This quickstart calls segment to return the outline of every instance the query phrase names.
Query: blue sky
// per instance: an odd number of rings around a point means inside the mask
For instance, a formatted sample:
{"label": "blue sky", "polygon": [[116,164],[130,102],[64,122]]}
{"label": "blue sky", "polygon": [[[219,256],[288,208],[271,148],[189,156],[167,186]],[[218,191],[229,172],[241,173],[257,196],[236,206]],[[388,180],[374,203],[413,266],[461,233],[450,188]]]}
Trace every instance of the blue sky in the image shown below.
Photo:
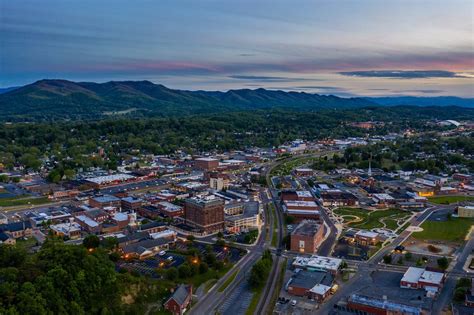
{"label": "blue sky", "polygon": [[345,96],[362,95],[410,95],[433,96],[443,95],[474,96],[474,1],[432,1],[411,0],[403,1],[333,1],[281,1],[277,0],[259,1],[228,1],[60,0],[0,0],[0,87],[23,85],[44,78],[59,78],[82,81],[137,80],[149,80],[174,88],[187,89],[226,90],[234,88],[269,88]]}

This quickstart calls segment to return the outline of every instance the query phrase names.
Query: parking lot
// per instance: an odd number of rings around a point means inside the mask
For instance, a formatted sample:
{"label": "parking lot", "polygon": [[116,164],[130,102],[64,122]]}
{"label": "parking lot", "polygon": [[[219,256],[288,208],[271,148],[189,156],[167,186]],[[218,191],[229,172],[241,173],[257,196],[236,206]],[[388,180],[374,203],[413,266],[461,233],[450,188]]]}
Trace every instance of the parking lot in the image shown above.
{"label": "parking lot", "polygon": [[[202,243],[197,241],[193,243],[193,247],[197,249],[203,256],[206,252],[206,248],[209,244],[211,246],[215,254],[217,259],[222,260],[226,258],[232,263],[237,262],[245,253],[245,251],[234,247],[226,246],[224,247],[213,244]],[[181,243],[176,245],[176,250],[183,250],[183,251],[188,249],[188,245],[185,243]]]}
{"label": "parking lot", "polygon": [[[161,268],[166,269],[173,267],[178,267],[185,262],[185,258],[183,256],[175,254],[168,254],[168,253],[160,257],[158,254],[150,258],[144,260],[124,261],[117,263],[117,269],[124,269],[129,271],[133,271],[137,272],[142,275],[147,275],[153,278],[161,278],[156,271],[157,268]],[[169,258],[172,257],[172,259]]]}

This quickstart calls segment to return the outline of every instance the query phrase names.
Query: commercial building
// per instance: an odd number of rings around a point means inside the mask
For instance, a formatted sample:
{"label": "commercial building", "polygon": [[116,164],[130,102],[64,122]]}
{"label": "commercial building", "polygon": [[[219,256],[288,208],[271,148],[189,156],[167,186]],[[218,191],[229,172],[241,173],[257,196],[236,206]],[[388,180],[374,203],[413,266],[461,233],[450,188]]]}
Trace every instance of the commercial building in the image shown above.
{"label": "commercial building", "polygon": [[162,201],[157,203],[156,206],[159,210],[161,215],[165,217],[173,218],[180,217],[184,215],[184,212],[183,207],[174,204],[166,201]]}
{"label": "commercial building", "polygon": [[195,161],[195,168],[205,170],[213,170],[218,168],[219,166],[219,160],[212,158],[208,157],[204,157],[202,158],[197,158]]}
{"label": "commercial building", "polygon": [[190,226],[198,229],[202,232],[207,234],[222,231],[224,230],[224,202],[222,199],[211,196],[205,197],[195,197],[186,199],[184,212],[185,216],[185,223]]}
{"label": "commercial building", "polygon": [[323,239],[323,233],[324,229],[322,225],[312,220],[303,220],[301,223],[300,222],[291,234],[290,247],[291,251],[297,251],[301,253],[314,254],[317,250]]}
{"label": "commercial building", "polygon": [[404,288],[419,289],[425,289],[427,296],[433,297],[439,292],[443,284],[445,277],[444,273],[441,272],[431,271],[425,269],[414,267],[409,267],[400,282],[400,287]]}
{"label": "commercial building", "polygon": [[293,190],[285,190],[287,191],[282,191],[280,197],[283,202],[286,201],[314,201],[315,199],[313,196],[310,191],[298,190],[297,191]]}
{"label": "commercial building", "polygon": [[81,227],[78,223],[74,222],[70,222],[68,223],[61,223],[49,226],[54,235],[62,237],[67,237],[71,239],[76,239],[80,237],[81,235]]}
{"label": "commercial building", "polygon": [[421,307],[413,306],[381,298],[372,297],[359,294],[353,294],[348,298],[347,308],[353,311],[357,314],[364,314],[387,315],[396,315],[400,314],[407,315],[419,315],[424,314]]}
{"label": "commercial building", "polygon": [[310,298],[319,302],[323,301],[326,297],[330,294],[332,285],[334,280],[334,276],[330,273],[322,271],[318,271],[312,272],[303,270],[296,273],[291,277],[286,286],[288,293],[292,295]]}
{"label": "commercial building", "polygon": [[325,271],[329,272],[335,276],[340,268],[342,263],[342,259],[321,256],[315,255],[310,256],[312,257],[307,257],[297,256],[292,264],[294,268],[299,268],[310,271]]}
{"label": "commercial building", "polygon": [[92,207],[98,208],[111,207],[117,207],[117,208],[121,207],[121,200],[118,198],[114,196],[110,195],[101,195],[99,196],[95,196],[90,198],[89,201],[89,205]]}
{"label": "commercial building", "polygon": [[228,175],[227,174],[217,173],[213,173],[209,174],[209,186],[211,189],[218,190],[223,190],[228,188],[230,183],[230,180]]}
{"label": "commercial building", "polygon": [[358,206],[359,202],[356,196],[348,192],[346,192],[336,189],[325,190],[320,192],[321,198],[323,201],[323,206],[327,207],[330,206],[334,207],[349,206]]}
{"label": "commercial building", "polygon": [[126,197],[121,199],[121,206],[123,210],[130,211],[135,211],[139,209],[143,204],[144,202],[142,199],[134,197]]}
{"label": "commercial building", "polygon": [[245,202],[229,203],[224,206],[225,217],[225,221],[226,229],[231,232],[237,233],[243,230],[253,229],[257,228],[261,225],[260,214],[260,205],[258,201],[248,201],[250,202]]}
{"label": "commercial building", "polygon": [[111,185],[116,185],[127,182],[136,180],[136,177],[131,175],[125,174],[115,174],[111,175],[101,176],[90,178],[85,179],[86,183],[93,187],[98,189],[99,188]]}
{"label": "commercial building", "polygon": [[374,246],[378,244],[380,242],[380,238],[378,233],[370,231],[362,230],[361,230],[356,233],[355,234],[354,239],[357,244],[366,246],[370,245]]}
{"label": "commercial building", "polygon": [[305,177],[309,176],[313,176],[314,172],[312,169],[308,168],[298,168],[295,170],[295,174],[298,176]]}
{"label": "commercial building", "polygon": [[319,220],[320,216],[320,209],[318,205],[313,201],[285,201],[283,207],[287,214],[294,217],[299,221],[300,220],[306,219]]}
{"label": "commercial building", "polygon": [[458,217],[465,218],[473,218],[474,216],[474,206],[458,206],[455,211]]}

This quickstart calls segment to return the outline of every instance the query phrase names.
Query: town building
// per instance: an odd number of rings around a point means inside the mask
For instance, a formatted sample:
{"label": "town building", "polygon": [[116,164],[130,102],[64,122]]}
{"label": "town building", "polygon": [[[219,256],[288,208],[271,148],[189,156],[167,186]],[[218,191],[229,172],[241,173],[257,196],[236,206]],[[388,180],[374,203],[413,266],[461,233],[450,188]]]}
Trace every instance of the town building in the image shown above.
{"label": "town building", "polygon": [[323,235],[324,227],[320,224],[315,221],[311,220],[304,220],[298,224],[291,234],[290,247],[291,251],[296,251],[301,253],[312,254],[316,253],[323,239]]}
{"label": "town building", "polygon": [[164,303],[164,307],[174,315],[181,315],[185,313],[192,301],[192,286],[188,285],[181,284],[173,293],[169,299]]}
{"label": "town building", "polygon": [[98,208],[111,207],[115,207],[120,208],[121,206],[121,200],[118,198],[114,196],[110,195],[102,195],[98,196],[90,197],[89,202],[90,207]]}
{"label": "town building", "polygon": [[295,170],[295,174],[296,176],[305,177],[313,176],[314,172],[312,169],[308,168],[298,168]]}
{"label": "town building", "polygon": [[214,158],[208,157],[201,157],[203,158],[199,158],[195,159],[195,168],[203,170],[213,170],[218,168],[219,166],[219,160]]}
{"label": "town building", "polygon": [[342,264],[342,259],[322,256],[314,255],[310,257],[297,256],[291,265],[296,268],[299,268],[310,271],[325,271],[329,272],[334,275],[338,272]]}
{"label": "town building", "polygon": [[237,233],[251,229],[259,228],[261,224],[260,213],[260,205],[258,201],[250,201],[246,202],[237,202],[229,203],[224,206],[225,220],[226,229],[230,232]]}
{"label": "town building", "polygon": [[112,174],[114,175],[109,175],[101,176],[90,178],[85,179],[86,183],[93,188],[97,189],[108,186],[115,185],[136,180],[136,177],[128,174]]}
{"label": "town building", "polygon": [[224,202],[222,199],[211,196],[207,196],[205,197],[194,197],[186,199],[184,211],[185,215],[185,223],[190,226],[198,229],[202,232],[207,234],[222,231],[224,230],[225,223],[224,216]]}
{"label": "town building", "polygon": [[67,237],[70,239],[75,239],[80,238],[81,234],[81,227],[78,223],[74,222],[69,222],[67,223],[62,223],[51,225],[49,227],[53,233],[54,235],[62,237]]}
{"label": "town building", "polygon": [[157,202],[156,206],[159,210],[160,214],[165,217],[171,218],[175,218],[180,217],[184,215],[184,211],[183,207],[169,202],[167,201]]}
{"label": "town building", "polygon": [[334,276],[331,273],[322,271],[316,271],[312,272],[303,270],[296,273],[291,277],[286,286],[288,293],[292,295],[303,297],[307,297],[316,301],[321,302],[329,296],[331,291],[332,285],[334,280]]}
{"label": "town building", "polygon": [[426,269],[414,267],[409,267],[400,282],[400,287],[404,288],[419,289],[425,289],[427,296],[433,297],[439,292],[443,284],[445,277],[444,273],[435,271],[430,271]]}
{"label": "town building", "polygon": [[386,299],[369,296],[358,294],[353,294],[348,298],[347,308],[351,310],[354,314],[364,314],[387,315],[396,315],[400,314],[407,315],[419,315],[424,314],[422,307],[413,306],[405,304],[399,302]]}
{"label": "town building", "polygon": [[295,201],[289,200],[291,201],[285,201],[283,207],[287,214],[293,217],[298,221],[305,219],[319,220],[320,216],[320,207],[313,201]]}
{"label": "town building", "polygon": [[283,192],[282,190],[280,197],[283,202],[286,201],[314,201],[315,199],[311,193],[310,191],[298,190],[284,190]]}
{"label": "town building", "polygon": [[332,207],[355,206],[359,204],[358,198],[351,193],[339,190],[340,189],[330,189],[322,191],[320,194],[323,201],[323,206],[327,207],[331,206]]}
{"label": "town building", "polygon": [[126,197],[121,199],[121,206],[123,210],[128,211],[135,211],[139,209],[143,204],[144,202],[142,199],[134,197]]}
{"label": "town building", "polygon": [[224,190],[228,188],[230,183],[230,180],[228,175],[227,174],[217,173],[213,173],[209,174],[209,186],[211,189],[218,190]]}
{"label": "town building", "polygon": [[370,231],[362,230],[359,231],[354,234],[354,240],[357,244],[365,246],[373,246],[377,245],[380,241],[380,237],[378,233]]}
{"label": "town building", "polygon": [[472,206],[458,206],[455,211],[455,215],[456,213],[458,217],[463,218],[474,218],[474,206],[470,205]]}

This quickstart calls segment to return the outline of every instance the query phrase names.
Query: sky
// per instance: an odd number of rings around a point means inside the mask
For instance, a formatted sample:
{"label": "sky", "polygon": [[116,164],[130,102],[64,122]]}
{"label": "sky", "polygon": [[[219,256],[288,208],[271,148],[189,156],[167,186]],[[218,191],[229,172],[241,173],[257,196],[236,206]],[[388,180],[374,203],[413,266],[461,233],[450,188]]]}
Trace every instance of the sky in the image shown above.
{"label": "sky", "polygon": [[201,0],[197,1],[171,0],[0,0],[0,87],[21,86],[44,78],[102,82],[113,80],[149,80],[172,88],[195,90],[225,90],[243,88],[266,88],[345,96],[392,96],[399,95],[432,96],[450,95],[474,98],[474,1],[468,0],[433,1],[429,0],[349,0],[306,1],[294,0]]}

